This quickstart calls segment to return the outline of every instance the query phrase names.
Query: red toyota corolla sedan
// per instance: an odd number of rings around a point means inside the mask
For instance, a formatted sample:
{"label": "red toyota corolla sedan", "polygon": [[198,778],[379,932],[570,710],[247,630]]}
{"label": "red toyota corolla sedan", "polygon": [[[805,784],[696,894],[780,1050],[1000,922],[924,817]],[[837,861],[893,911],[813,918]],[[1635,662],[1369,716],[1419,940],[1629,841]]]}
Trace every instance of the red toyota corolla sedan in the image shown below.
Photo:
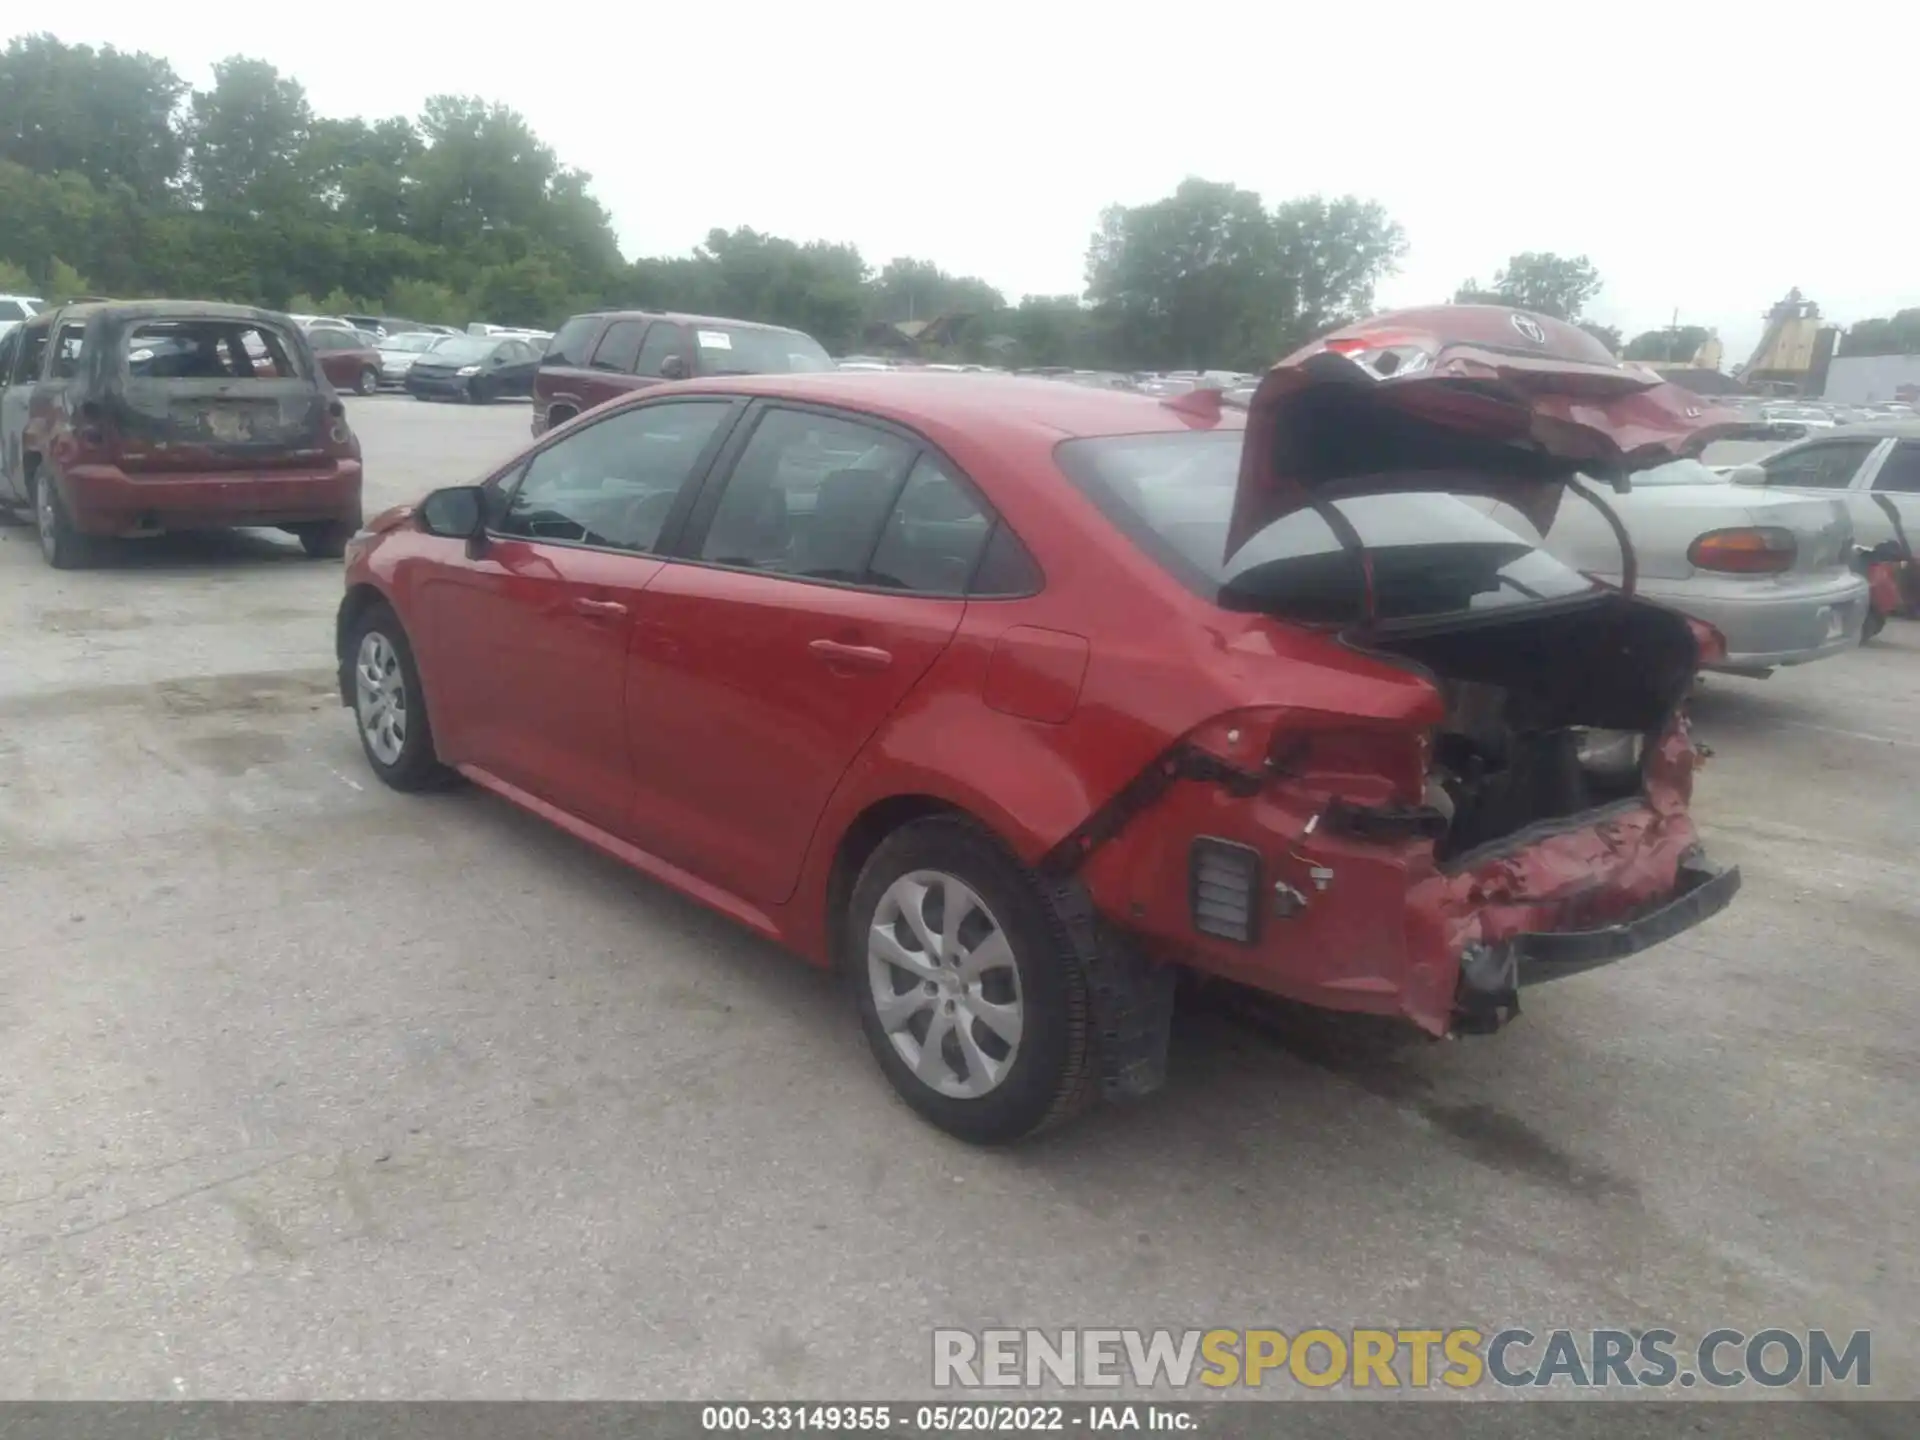
{"label": "red toyota corolla sedan", "polygon": [[1739,877],[1704,860],[1687,809],[1696,758],[1681,711],[1698,655],[1683,617],[1577,574],[1460,496],[1493,496],[1543,519],[1567,494],[1698,445],[1699,403],[1619,365],[1577,329],[1499,309],[1448,307],[1369,321],[1275,367],[1243,413],[1208,393],[1165,401],[1032,378],[842,373],[715,379],[655,387],[560,427],[476,486],[441,490],[377,518],[351,545],[338,631],[341,689],[375,773],[400,790],[464,776],[851,980],[873,1053],[902,1096],[931,1121],[971,1141],[1009,1141],[1067,1116],[1092,1096],[1139,1094],[1159,1084],[1180,966],[1335,1009],[1401,1016],[1434,1035],[1493,1030],[1517,1013],[1520,986],[1613,960],[1675,934],[1727,904]]}

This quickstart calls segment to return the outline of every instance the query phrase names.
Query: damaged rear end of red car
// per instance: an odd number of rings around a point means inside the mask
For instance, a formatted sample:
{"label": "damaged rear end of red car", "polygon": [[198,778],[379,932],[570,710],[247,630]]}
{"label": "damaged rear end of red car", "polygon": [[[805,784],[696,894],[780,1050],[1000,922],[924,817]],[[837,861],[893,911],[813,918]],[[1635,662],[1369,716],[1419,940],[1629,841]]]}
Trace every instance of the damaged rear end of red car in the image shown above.
{"label": "damaged rear end of red car", "polygon": [[1684,708],[1707,638],[1681,614],[1632,595],[1631,544],[1618,588],[1577,575],[1464,499],[1498,500],[1546,529],[1560,503],[1604,503],[1600,490],[1735,431],[1730,418],[1644,373],[1626,369],[1576,327],[1498,307],[1443,307],[1382,317],[1330,336],[1271,370],[1250,402],[1216,602],[1227,614],[1202,662],[1233,704],[1194,729],[1058,847],[1050,862],[1080,873],[1100,909],[1161,957],[1264,990],[1326,1007],[1402,1016],[1434,1035],[1492,1032],[1519,1014],[1522,988],[1606,964],[1670,939],[1728,905],[1741,877],[1707,858],[1688,811],[1699,752],[1690,739]]}

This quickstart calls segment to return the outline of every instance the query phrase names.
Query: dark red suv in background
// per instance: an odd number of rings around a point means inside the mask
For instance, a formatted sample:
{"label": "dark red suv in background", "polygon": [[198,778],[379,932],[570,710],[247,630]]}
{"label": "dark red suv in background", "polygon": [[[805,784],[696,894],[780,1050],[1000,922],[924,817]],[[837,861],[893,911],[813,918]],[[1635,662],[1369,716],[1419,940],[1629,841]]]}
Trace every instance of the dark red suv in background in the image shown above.
{"label": "dark red suv in background", "polygon": [[574,315],[553,336],[534,380],[531,430],[536,436],[609,399],[665,381],[699,377],[828,371],[837,367],[819,342],[800,331],[736,320],[671,313],[617,311]]}

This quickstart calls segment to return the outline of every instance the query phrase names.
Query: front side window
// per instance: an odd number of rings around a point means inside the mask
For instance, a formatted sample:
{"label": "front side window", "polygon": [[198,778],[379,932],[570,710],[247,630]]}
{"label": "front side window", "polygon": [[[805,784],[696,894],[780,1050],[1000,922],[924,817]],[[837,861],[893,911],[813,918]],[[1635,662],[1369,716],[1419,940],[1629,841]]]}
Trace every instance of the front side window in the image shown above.
{"label": "front side window", "polygon": [[1827,441],[1799,447],[1763,458],[1758,463],[1768,476],[1769,484],[1792,488],[1847,489],[1866,457],[1880,442],[1875,439]]}
{"label": "front side window", "polygon": [[727,401],[688,400],[624,410],[572,433],[532,456],[497,525],[500,533],[524,538],[648,553],[655,549],[664,526],[685,484],[704,469],[705,456],[732,408]]}
{"label": "front side window", "polygon": [[12,379],[16,383],[30,383],[39,379],[51,331],[51,325],[25,326],[20,332],[19,350]]}
{"label": "front side window", "polygon": [[898,435],[858,422],[801,411],[772,409],[765,413],[734,467],[703,542],[700,558],[714,563],[817,579],[861,584],[919,447]]}
{"label": "front side window", "polygon": [[[1242,433],[1236,429],[1090,438],[1063,442],[1056,451],[1059,465],[1120,531],[1184,583],[1222,608],[1259,611],[1313,623],[1349,624],[1364,615],[1368,568],[1313,509],[1296,511],[1269,524],[1229,559],[1223,552],[1238,483]],[[1375,619],[1389,624],[1504,609],[1593,593],[1598,586],[1457,495],[1406,491],[1342,499],[1334,504],[1357,534],[1371,569]]]}
{"label": "front side window", "polygon": [[1873,489],[1877,492],[1920,494],[1920,442],[1900,441],[1885,459],[1873,483]]}

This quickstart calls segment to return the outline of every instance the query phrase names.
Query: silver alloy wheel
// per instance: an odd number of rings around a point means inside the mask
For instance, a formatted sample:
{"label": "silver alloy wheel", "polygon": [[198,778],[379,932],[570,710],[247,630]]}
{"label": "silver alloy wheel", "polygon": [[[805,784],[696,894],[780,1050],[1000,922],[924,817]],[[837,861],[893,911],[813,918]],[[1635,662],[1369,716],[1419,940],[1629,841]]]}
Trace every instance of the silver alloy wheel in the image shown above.
{"label": "silver alloy wheel", "polygon": [[938,871],[914,871],[895,880],[879,899],[868,940],[868,977],[879,1022],[895,1049],[917,1079],[941,1095],[976,1100],[998,1087],[1006,1078],[1018,1053],[1025,1018],[1019,972],[1004,930],[977,893],[953,875]]}
{"label": "silver alloy wheel", "polygon": [[54,560],[58,544],[57,533],[58,520],[55,494],[51,478],[43,474],[35,486],[35,512],[38,535],[43,555],[50,564]]}
{"label": "silver alloy wheel", "polygon": [[405,746],[407,721],[407,696],[397,651],[385,635],[372,630],[362,638],[356,659],[356,712],[369,749],[383,765],[396,765]]}

